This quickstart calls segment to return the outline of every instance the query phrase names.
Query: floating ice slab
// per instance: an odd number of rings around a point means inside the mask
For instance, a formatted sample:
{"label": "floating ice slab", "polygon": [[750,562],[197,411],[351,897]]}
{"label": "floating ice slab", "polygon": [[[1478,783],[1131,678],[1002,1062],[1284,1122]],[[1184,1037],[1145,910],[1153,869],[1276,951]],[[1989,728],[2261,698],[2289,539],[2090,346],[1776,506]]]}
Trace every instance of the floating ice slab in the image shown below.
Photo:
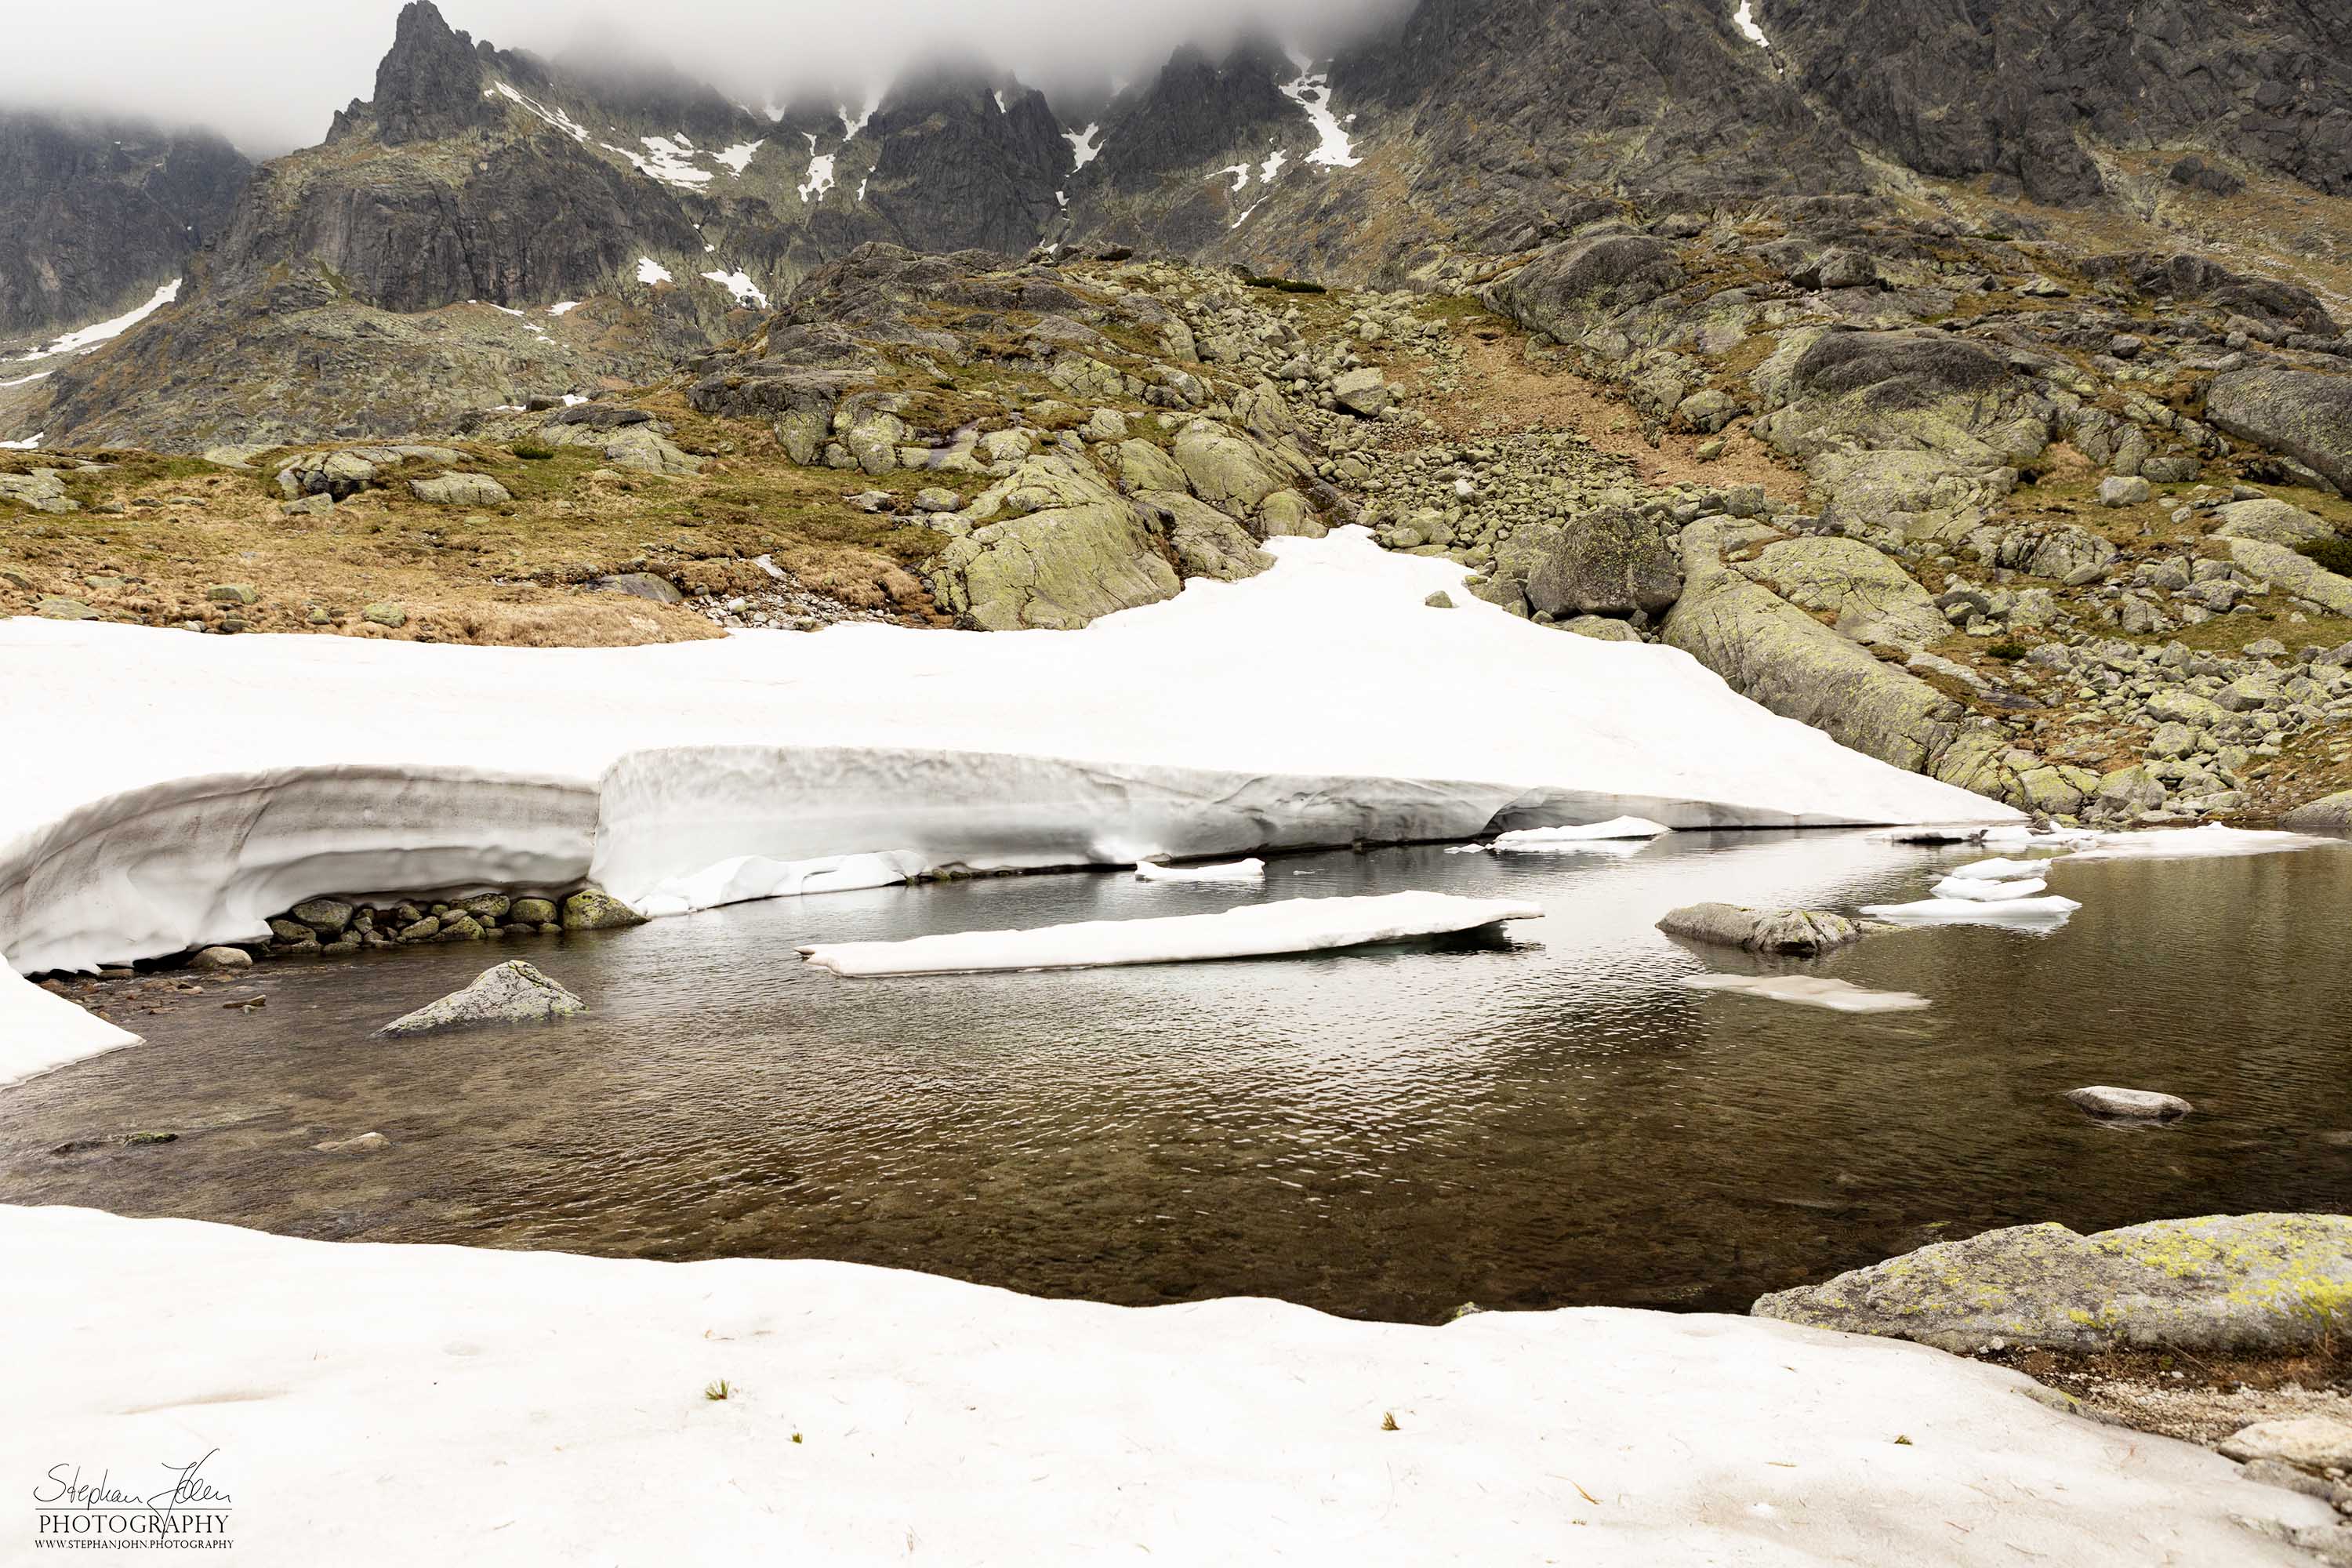
{"label": "floating ice slab", "polygon": [[1847,1013],[1870,1013],[1915,1010],[1932,1005],[1928,998],[1911,993],[1870,990],[1839,979],[1810,975],[1748,975],[1709,973],[1684,976],[1679,984],[1690,989],[1728,992]]}
{"label": "floating ice slab", "polygon": [[1142,920],[1094,921],[1026,930],[940,934],[904,941],[810,945],[799,950],[809,962],[845,976],[1019,971],[1202,961],[1324,952],[1471,931],[1543,915],[1540,905],[1518,901],[1470,899],[1425,891],[1379,896],[1292,900],[1232,909],[1218,913]]}
{"label": "floating ice slab", "polygon": [[2047,926],[2063,923],[2066,917],[2082,907],[2078,901],[2055,895],[1987,902],[1966,899],[1937,898],[1900,904],[1864,906],[1862,912],[1868,917],[1903,923],[1991,923]]}
{"label": "floating ice slab", "polygon": [[1498,852],[1539,852],[1580,848],[1593,842],[1647,840],[1672,831],[1667,826],[1641,816],[1623,816],[1588,825],[1518,830],[1503,833],[1493,841],[1492,847]]}
{"label": "floating ice slab", "polygon": [[2054,862],[2054,858],[2021,859],[1993,858],[1969,863],[1952,869],[1946,874],[1948,879],[1964,879],[1999,881],[2014,878],[2042,876]]}
{"label": "floating ice slab", "polygon": [[1263,882],[1265,869],[1263,859],[1252,858],[1231,862],[1190,866],[1172,866],[1146,861],[1135,866],[1135,876],[1140,880],[1195,884],[1222,884]]}
{"label": "floating ice slab", "polygon": [[[1238,584],[1195,582],[1178,596],[1068,632],[956,633],[865,624],[631,648],[489,648],[310,636],[214,637],[91,622],[0,619],[0,663],[12,721],[44,744],[0,749],[0,952],[20,973],[131,959],[258,936],[265,918],[316,894],[427,892],[593,879],[635,907],[693,908],[715,901],[696,879],[742,884],[750,857],[785,865],[906,852],[927,871],[1119,866],[1368,841],[1453,839],[1634,814],[1675,827],[1822,826],[2015,816],[2007,807],[1839,747],[1818,731],[1769,714],[1676,649],[1560,637],[1462,593],[1459,564],[1385,552],[1354,527],[1320,540],[1274,539],[1277,567]],[[20,1076],[19,1060],[56,1058],[56,1018],[0,977],[0,1083]],[[1335,645],[1350,647],[1382,679],[1302,687],[1267,673],[1317,669]],[[1451,589],[1459,608],[1432,616],[1424,599]]]}
{"label": "floating ice slab", "polygon": [[2045,891],[2048,883],[2039,877],[2004,881],[1953,876],[1938,881],[1930,890],[1935,899],[1995,903],[2028,899]]}
{"label": "floating ice slab", "polygon": [[2192,828],[2150,830],[2101,834],[2073,856],[2077,860],[2131,858],[2147,859],[2230,857],[2331,847],[2339,840],[2284,831],[2239,829],[2216,823]]}
{"label": "floating ice slab", "polygon": [[1271,1300],[1229,1299],[1144,1309],[1034,1297],[906,1271],[802,1258],[667,1263],[526,1251],[331,1243],[56,1206],[0,1208],[9,1331],[0,1337],[0,1472],[36,1482],[68,1455],[143,1495],[169,1482],[154,1467],[218,1449],[201,1472],[239,1502],[233,1561],[264,1565],[779,1562],[848,1568],[919,1563],[1260,1564],[1574,1562],[1578,1568],[1890,1564],[2015,1568],[2032,1553],[2070,1568],[2142,1568],[2152,1563],[2311,1568],[2278,1532],[2332,1522],[2326,1501],[2256,1482],[2215,1453],[2047,1408],[2021,1373],[1895,1340],[1827,1332],[1744,1316],[1584,1308],[1476,1314],[1443,1327],[1347,1320]]}

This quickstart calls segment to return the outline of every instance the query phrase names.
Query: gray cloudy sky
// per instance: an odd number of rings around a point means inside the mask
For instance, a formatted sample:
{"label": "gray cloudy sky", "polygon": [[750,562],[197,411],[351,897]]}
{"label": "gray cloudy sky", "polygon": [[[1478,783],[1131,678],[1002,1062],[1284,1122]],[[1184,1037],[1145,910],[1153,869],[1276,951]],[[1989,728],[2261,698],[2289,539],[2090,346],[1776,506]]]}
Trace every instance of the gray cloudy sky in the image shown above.
{"label": "gray cloudy sky", "polygon": [[[1247,22],[1316,45],[1404,8],[1409,0],[437,0],[450,25],[500,46],[556,54],[582,37],[625,39],[754,100],[763,88],[802,80],[881,79],[905,57],[971,45],[1039,86],[1110,73],[1139,77],[1188,37],[1214,44]],[[215,126],[252,154],[268,156],[320,140],[334,110],[372,91],[374,65],[389,43],[401,0],[5,0],[8,70],[0,74],[0,104],[96,107]]]}

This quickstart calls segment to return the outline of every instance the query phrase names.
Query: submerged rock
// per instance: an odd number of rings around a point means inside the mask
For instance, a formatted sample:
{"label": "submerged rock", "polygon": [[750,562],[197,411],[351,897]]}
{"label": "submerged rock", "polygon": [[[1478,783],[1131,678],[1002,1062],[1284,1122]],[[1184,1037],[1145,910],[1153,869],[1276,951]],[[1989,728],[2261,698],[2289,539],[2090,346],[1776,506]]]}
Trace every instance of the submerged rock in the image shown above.
{"label": "submerged rock", "polygon": [[1856,941],[1868,932],[1870,926],[1827,911],[1784,909],[1754,909],[1717,901],[1675,909],[1657,922],[1657,929],[1669,935],[1762,953],[1809,956]]}
{"label": "submerged rock", "polygon": [[1833,1330],[1908,1339],[1957,1352],[2011,1345],[2092,1352],[2126,1347],[2232,1353],[2272,1353],[2309,1349],[2338,1337],[2352,1324],[2352,1216],[2318,1214],[2258,1214],[2159,1221],[2084,1237],[2054,1223],[2002,1228],[1963,1241],[1939,1244],[1811,1286],[1764,1296],[1750,1310],[1756,1315]]}
{"label": "submerged rock", "polygon": [[518,960],[493,966],[467,986],[399,1018],[378,1031],[378,1036],[398,1037],[475,1026],[551,1021],[588,1010],[582,999],[528,963]]}
{"label": "submerged rock", "polygon": [[2173,1121],[2194,1109],[2187,1100],[2159,1092],[2106,1086],[2091,1086],[2072,1090],[2064,1097],[2081,1109],[2102,1118]]}

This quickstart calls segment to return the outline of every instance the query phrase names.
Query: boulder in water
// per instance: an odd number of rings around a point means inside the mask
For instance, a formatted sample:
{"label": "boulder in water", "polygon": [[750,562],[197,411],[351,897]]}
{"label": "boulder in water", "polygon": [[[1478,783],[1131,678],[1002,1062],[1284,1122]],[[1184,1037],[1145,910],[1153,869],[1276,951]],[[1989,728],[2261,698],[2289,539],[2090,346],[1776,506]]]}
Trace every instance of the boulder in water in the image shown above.
{"label": "boulder in water", "polygon": [[394,1021],[377,1032],[380,1036],[396,1037],[487,1025],[545,1022],[588,1010],[582,999],[528,963],[518,960],[492,966],[467,986]]}

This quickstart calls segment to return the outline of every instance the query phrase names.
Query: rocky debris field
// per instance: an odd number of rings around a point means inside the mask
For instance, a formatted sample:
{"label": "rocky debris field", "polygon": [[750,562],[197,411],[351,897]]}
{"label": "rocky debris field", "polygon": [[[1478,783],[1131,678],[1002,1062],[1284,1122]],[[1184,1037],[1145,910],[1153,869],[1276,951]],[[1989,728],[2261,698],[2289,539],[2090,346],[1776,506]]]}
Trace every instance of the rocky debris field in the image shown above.
{"label": "rocky debris field", "polygon": [[1720,215],[1614,213],[1531,253],[1432,262],[1411,290],[1346,289],[1147,258],[932,256],[872,244],[811,274],[756,331],[636,391],[480,411],[449,435],[383,444],[215,447],[197,458],[109,452],[0,454],[0,586],[16,610],[228,631],[307,629],[481,641],[637,641],[872,616],[994,630],[1062,627],[1267,568],[1264,540],[1360,521],[1388,548],[1458,561],[1475,596],[1567,633],[1677,647],[1759,702],[1867,752],[2057,819],[2114,825],[2269,816],[2352,784],[2352,361],[2326,303],[2308,289],[2183,256],[2094,254],[1874,202],[1820,199]]}

